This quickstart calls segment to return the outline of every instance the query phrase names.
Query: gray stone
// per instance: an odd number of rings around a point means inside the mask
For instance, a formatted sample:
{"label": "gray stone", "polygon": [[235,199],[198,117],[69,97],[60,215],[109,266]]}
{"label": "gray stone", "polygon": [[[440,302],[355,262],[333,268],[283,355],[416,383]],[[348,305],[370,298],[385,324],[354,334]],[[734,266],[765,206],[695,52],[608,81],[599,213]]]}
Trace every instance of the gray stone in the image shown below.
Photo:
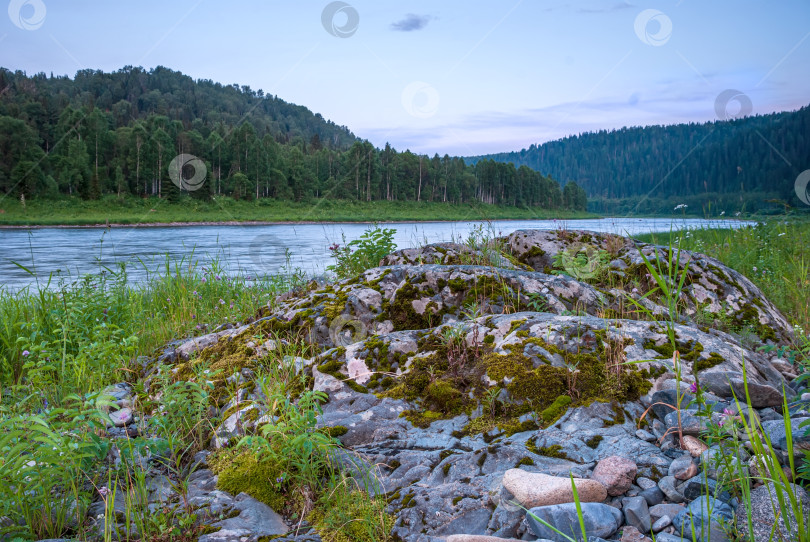
{"label": "gray stone", "polygon": [[112,425],[116,427],[124,427],[130,424],[134,421],[134,416],[131,408],[126,407],[116,411],[110,413],[109,416]]}
{"label": "gray stone", "polygon": [[655,391],[652,396],[652,411],[658,419],[664,421],[667,415],[674,412],[673,407],[679,406],[685,410],[689,404],[694,400],[694,395],[689,393],[681,392],[681,401],[678,403],[676,390],[671,389]]}
{"label": "gray stone", "polygon": [[633,526],[624,526],[622,529],[622,536],[619,542],[652,542],[650,538],[647,537],[641,532]]}
{"label": "gray stone", "polygon": [[691,501],[703,495],[708,495],[718,499],[724,502],[729,502],[732,496],[726,491],[719,491],[717,481],[713,479],[704,477],[703,475],[697,475],[678,486],[677,489],[684,497],[687,501]]}
{"label": "gray stone", "polygon": [[699,456],[700,465],[710,478],[717,478],[718,471],[724,470],[724,466],[735,464],[738,460],[747,461],[750,456],[747,450],[741,446],[736,446],[729,442],[725,442],[719,445],[715,444],[705,451]]}
{"label": "gray stone", "polygon": [[663,421],[655,418],[652,422],[652,428],[655,438],[660,440],[665,438],[667,429]]}
{"label": "gray stone", "polygon": [[638,486],[643,490],[650,489],[654,487],[657,487],[657,483],[649,478],[641,476],[634,480]]}
{"label": "gray stone", "polygon": [[[706,370],[701,373],[700,378],[701,385],[711,392],[723,398],[731,398],[735,396],[741,400],[746,397],[746,383],[742,378],[741,372],[715,371]],[[781,405],[783,401],[782,393],[775,387],[771,385],[757,382],[749,378],[747,385],[751,406],[756,408],[771,407]]]}
{"label": "gray stone", "polygon": [[[775,448],[786,451],[788,447],[785,428],[783,418],[778,420],[763,422],[762,426],[770,441]],[[807,422],[810,418],[801,417],[791,418],[791,431],[793,438],[794,447],[801,449],[810,449],[810,436],[805,435],[805,428],[800,427],[801,424]]]}
{"label": "gray stone", "polygon": [[783,417],[772,408],[764,408],[759,411],[760,420],[764,422],[767,421],[781,420]]}
{"label": "gray stone", "polygon": [[654,506],[663,502],[665,496],[659,487],[656,485],[648,489],[641,491],[639,495],[644,498],[649,506]]}
{"label": "gray stone", "polygon": [[683,505],[677,504],[658,504],[649,508],[652,521],[654,522],[662,517],[667,516],[673,518],[685,508]]}
{"label": "gray stone", "polygon": [[672,518],[666,515],[661,517],[656,521],[652,525],[651,529],[654,533],[658,533],[667,527],[672,524]]}
{"label": "gray stone", "polygon": [[[775,512],[779,514],[778,526],[773,535],[773,540],[799,540],[799,528],[796,512],[789,503],[792,500],[788,497],[791,492],[801,508],[801,516],[803,520],[803,529],[807,532],[810,528],[810,495],[801,487],[790,483],[790,493],[782,485],[783,502],[788,503],[786,510],[781,509],[776,488],[772,481],[751,491],[751,531],[756,541],[763,540],[769,540],[776,520]],[[749,522],[746,507],[738,507],[737,528],[744,540],[749,536]],[[788,518],[787,525],[784,519]]]}
{"label": "gray stone", "polygon": [[624,514],[625,522],[629,525],[636,528],[643,533],[649,532],[651,528],[651,519],[647,502],[643,497],[630,497],[622,500],[622,507]]}
{"label": "gray stone", "polygon": [[444,542],[519,542],[519,540],[512,538],[506,539],[498,537],[483,535],[459,534],[454,534],[446,537]]}
{"label": "gray stone", "polygon": [[672,461],[669,468],[668,475],[673,477],[678,480],[686,480],[693,477],[697,474],[698,470],[697,466],[690,455],[684,455]]}
{"label": "gray stone", "polygon": [[208,334],[190,339],[184,342],[175,349],[175,353],[184,360],[188,360],[191,355],[217,343],[223,337],[229,337],[237,335],[246,330],[249,326],[241,326],[243,327],[227,329]]}
{"label": "gray stone", "polygon": [[[575,503],[538,507],[530,510],[527,519],[531,531],[539,538],[544,538],[557,542],[568,542],[567,538],[557,533],[539,521],[538,518],[553,526],[566,535],[573,538],[583,537],[583,533],[581,533]],[[582,516],[587,534],[592,536],[609,537],[617,531],[622,522],[622,512],[608,505],[597,503],[581,503]]]}
{"label": "gray stone", "polygon": [[649,432],[643,429],[638,429],[635,434],[636,438],[648,442],[653,442],[656,440],[656,436]]}
{"label": "gray stone", "polygon": [[676,488],[676,479],[671,476],[666,476],[659,481],[658,486],[662,492],[663,492],[667,499],[675,503],[681,503],[684,499],[683,495]]}
{"label": "gray stone", "polygon": [[658,504],[650,507],[650,516],[654,523],[665,516],[673,518],[679,514],[686,507],[681,504]]}
{"label": "gray stone", "polygon": [[656,535],[656,542],[690,542],[690,541],[679,536],[668,533],[661,532]]}
{"label": "gray stone", "polygon": [[[216,430],[212,439],[212,448],[217,449],[225,447],[235,438],[243,435],[261,421],[270,421],[268,420],[261,420],[261,410],[256,404],[250,404],[241,408],[234,412],[225,419]],[[248,415],[255,410],[252,416]]]}
{"label": "gray stone", "polygon": [[[687,314],[695,314],[699,309],[719,316],[728,310],[727,299],[733,301],[735,307],[743,306],[753,311],[765,329],[772,329],[780,340],[792,338],[794,333],[788,321],[749,279],[715,259],[699,253],[682,250],[678,252],[678,265],[682,270],[688,264],[687,273],[689,277],[681,299]],[[670,248],[640,243],[624,238],[602,233],[572,230],[564,233],[538,230],[518,230],[506,237],[507,249],[519,260],[538,270],[554,266],[555,261],[575,247],[578,251],[583,244],[609,252],[613,262],[621,261],[631,268],[645,265],[643,257],[654,262],[668,257]],[[667,310],[650,299],[648,308],[655,314],[664,314]],[[644,295],[649,289],[648,283],[641,283],[639,295]],[[612,273],[621,272],[621,265],[611,266]]]}
{"label": "gray stone", "polygon": [[119,407],[127,406],[131,406],[131,399],[133,392],[133,387],[129,383],[124,382],[111,385],[105,388],[102,392],[101,396],[116,401]]}
{"label": "gray stone", "polygon": [[166,503],[171,501],[177,494],[170,479],[164,475],[159,475],[148,480],[147,489],[149,492],[149,503],[153,502]]}
{"label": "gray stone", "polygon": [[255,540],[256,538],[285,534],[289,530],[282,517],[265,504],[244,493],[240,493],[233,500],[233,506],[240,513],[233,517],[213,523],[211,526],[221,528],[218,531],[199,537],[199,542],[216,542],[220,541],[235,542],[241,541],[245,536]]}
{"label": "gray stone", "polygon": [[680,413],[680,422],[683,435],[697,436],[705,429],[706,423],[705,419],[695,415],[694,411],[684,410],[670,412],[665,416],[664,421],[667,427],[675,434],[677,434],[678,420],[678,416]]}
{"label": "gray stone", "polygon": [[726,542],[730,540],[726,530],[734,520],[734,513],[731,507],[727,504],[710,497],[702,496],[696,499],[677,515],[673,519],[673,524],[676,529],[676,534],[691,537],[692,529],[699,540],[707,542]]}
{"label": "gray stone", "polygon": [[472,509],[460,515],[444,525],[436,531],[436,535],[461,534],[467,533],[472,534],[485,534],[491,515],[491,511],[485,508]]}
{"label": "gray stone", "polygon": [[708,477],[717,480],[728,481],[734,479],[739,479],[742,477],[748,477],[748,465],[733,455],[716,456],[710,461],[704,464],[704,471]]}

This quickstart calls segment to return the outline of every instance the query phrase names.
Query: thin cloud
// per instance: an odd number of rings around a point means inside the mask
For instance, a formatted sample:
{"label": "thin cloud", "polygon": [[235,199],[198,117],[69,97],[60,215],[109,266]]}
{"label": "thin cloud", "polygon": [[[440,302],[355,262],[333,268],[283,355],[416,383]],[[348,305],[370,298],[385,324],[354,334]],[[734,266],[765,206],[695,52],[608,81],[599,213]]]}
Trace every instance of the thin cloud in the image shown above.
{"label": "thin cloud", "polygon": [[576,9],[579,13],[609,13],[627,9],[636,7],[626,1],[615,4],[611,6],[603,7],[595,7],[589,8],[585,7]]}
{"label": "thin cloud", "polygon": [[408,32],[421,30],[425,28],[432,17],[424,15],[407,14],[404,18],[391,24],[391,29],[395,31]]}

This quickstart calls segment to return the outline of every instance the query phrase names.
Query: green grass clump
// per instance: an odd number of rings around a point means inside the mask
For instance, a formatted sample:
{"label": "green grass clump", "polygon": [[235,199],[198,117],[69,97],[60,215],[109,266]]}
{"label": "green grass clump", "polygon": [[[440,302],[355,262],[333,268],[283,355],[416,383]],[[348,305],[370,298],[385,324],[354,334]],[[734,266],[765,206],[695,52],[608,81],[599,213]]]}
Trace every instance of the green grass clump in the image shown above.
{"label": "green grass clump", "polygon": [[387,505],[386,499],[382,496],[373,497],[358,487],[355,481],[349,478],[342,478],[326,491],[316,504],[314,509],[307,518],[314,525],[323,542],[387,542],[393,540],[391,533],[395,520],[394,516],[386,511]]}
{"label": "green grass clump", "polygon": [[[76,524],[75,515],[99,497],[97,489],[117,487],[137,496],[146,490],[144,470],[135,464],[133,450],[145,442],[154,449],[158,443],[168,451],[167,466],[182,486],[189,457],[208,443],[213,423],[208,411],[212,395],[205,379],[196,379],[208,362],[189,368],[183,381],[175,381],[165,366],[153,380],[152,391],[163,390],[161,398],[153,401],[145,391],[141,375],[157,367],[142,366],[140,356],[155,357],[155,351],[171,340],[208,333],[219,324],[243,321],[294,284],[288,275],[247,281],[245,277],[227,275],[216,259],[199,265],[189,256],[179,261],[166,260],[164,266],[141,283],[129,283],[127,264],[75,279],[57,276],[18,291],[0,290],[0,515],[11,519],[12,527],[0,527],[0,538],[7,536],[38,539],[83,536],[84,523]],[[129,471],[126,476],[99,463],[113,445],[103,432],[109,421],[101,410],[108,407],[109,400],[100,395],[106,386],[123,380],[133,384],[137,413],[155,412],[147,426],[141,421],[140,431],[160,440],[117,442]],[[194,515],[183,507],[169,519],[132,504],[126,513],[133,525],[151,537]],[[37,461],[35,469],[19,468],[33,458]],[[42,433],[37,440],[29,436]]]}
{"label": "green grass clump", "polygon": [[215,259],[205,267],[185,260],[173,262],[167,259],[161,274],[151,274],[145,284],[130,284],[127,279],[127,266],[122,264],[114,273],[101,268],[97,275],[87,275],[76,281],[64,279],[14,292],[0,289],[0,385],[18,387],[20,397],[27,396],[26,390],[38,389],[37,400],[47,400],[52,406],[71,393],[83,394],[98,390],[111,383],[123,380],[130,374],[127,369],[132,359],[141,355],[150,355],[169,340],[208,333],[219,323],[243,321],[291,285],[289,281],[281,276],[247,281],[243,276],[227,276]]}
{"label": "green grass clump", "polygon": [[704,253],[715,258],[744,275],[760,288],[766,297],[785,313],[793,324],[797,325],[806,332],[810,332],[810,221],[796,217],[791,217],[787,220],[775,220],[735,229],[704,229],[674,232],[670,234],[652,234],[640,236],[640,239],[658,244],[667,244],[670,240],[681,248]]}

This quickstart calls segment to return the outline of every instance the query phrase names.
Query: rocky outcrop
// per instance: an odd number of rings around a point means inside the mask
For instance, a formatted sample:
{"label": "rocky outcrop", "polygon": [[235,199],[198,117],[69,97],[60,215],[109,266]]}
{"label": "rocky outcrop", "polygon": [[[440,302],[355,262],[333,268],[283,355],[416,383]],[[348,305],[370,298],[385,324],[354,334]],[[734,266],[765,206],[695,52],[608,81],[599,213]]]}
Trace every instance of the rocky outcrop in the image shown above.
{"label": "rocky outcrop", "polygon": [[[728,320],[736,327],[746,327],[761,340],[778,342],[793,337],[793,331],[787,320],[750,280],[740,273],[724,265],[720,261],[700,253],[641,243],[625,237],[588,231],[569,231],[517,230],[506,238],[506,246],[516,258],[534,269],[549,272],[557,264],[584,281],[607,289],[616,284],[635,287],[640,295],[647,294],[658,285],[646,266],[645,258],[662,274],[672,276],[678,282],[685,273],[682,304],[684,314],[698,326],[705,317]],[[667,309],[652,296],[648,308],[664,315]]]}
{"label": "rocky outcrop", "polygon": [[[618,540],[622,525],[662,541],[693,520],[702,521],[708,533],[729,519],[722,494],[704,515],[700,473],[719,473],[698,436],[706,423],[735,416],[733,397],[749,396],[758,416],[795,398],[790,364],[756,347],[765,342],[780,344],[793,334],[786,320],[747,278],[706,256],[589,232],[520,231],[480,248],[448,243],[398,251],[355,278],[286,295],[252,323],[180,345],[171,371],[175,379],[188,375],[199,358],[214,363],[237,394],[217,404],[224,419],[214,435],[214,447],[254,430],[265,414],[251,405],[261,392],[253,386],[251,365],[281,345],[279,336],[307,341],[313,355],[284,361],[306,375],[310,386],[329,395],[318,424],[338,436],[344,448],[374,472],[378,484],[369,491],[385,493],[396,522],[392,533],[406,541],[560,538],[537,517],[574,536],[578,534],[571,477],[581,500],[589,535]],[[646,266],[645,257],[665,273],[666,262],[673,261],[671,277],[685,275],[677,315],[670,315],[665,299]],[[234,514],[239,500],[212,487],[194,498],[227,503]],[[207,536],[243,536],[234,522]],[[709,411],[697,411],[691,401],[699,389]],[[774,424],[773,439],[782,438]]]}

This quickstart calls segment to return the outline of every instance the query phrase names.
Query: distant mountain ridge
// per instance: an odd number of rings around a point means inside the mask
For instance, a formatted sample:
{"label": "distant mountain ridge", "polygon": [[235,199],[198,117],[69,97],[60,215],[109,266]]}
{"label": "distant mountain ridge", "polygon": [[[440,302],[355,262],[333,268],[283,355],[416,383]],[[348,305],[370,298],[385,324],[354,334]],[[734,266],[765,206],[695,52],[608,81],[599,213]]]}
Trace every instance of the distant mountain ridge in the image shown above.
{"label": "distant mountain ridge", "polygon": [[127,117],[131,120],[144,120],[150,115],[162,115],[187,124],[222,124],[230,126],[246,121],[252,124],[258,133],[270,133],[279,141],[289,142],[298,137],[308,141],[315,135],[325,144],[338,149],[345,149],[358,139],[346,126],[340,126],[303,106],[286,102],[278,97],[244,86],[223,84],[206,79],[196,80],[189,76],[162,66],[147,70],[141,67],[127,66],[114,72],[86,69],[78,71],[74,77],[47,75],[43,73],[31,75],[0,68],[0,88],[15,87],[18,83],[25,94],[34,95],[46,112],[58,111],[69,105],[75,108],[88,107],[114,112],[119,122]]}
{"label": "distant mountain ridge", "polygon": [[599,201],[646,198],[662,201],[665,207],[673,201],[701,201],[713,198],[724,205],[739,206],[769,205],[766,200],[776,198],[795,206],[802,206],[794,192],[794,182],[800,172],[810,167],[810,105],[795,111],[760,115],[733,120],[660,126],[633,127],[575,135],[537,145],[519,151],[467,157],[466,162],[473,164],[483,159],[528,166],[556,178],[574,181],[586,191],[592,203],[590,209],[600,211]]}

